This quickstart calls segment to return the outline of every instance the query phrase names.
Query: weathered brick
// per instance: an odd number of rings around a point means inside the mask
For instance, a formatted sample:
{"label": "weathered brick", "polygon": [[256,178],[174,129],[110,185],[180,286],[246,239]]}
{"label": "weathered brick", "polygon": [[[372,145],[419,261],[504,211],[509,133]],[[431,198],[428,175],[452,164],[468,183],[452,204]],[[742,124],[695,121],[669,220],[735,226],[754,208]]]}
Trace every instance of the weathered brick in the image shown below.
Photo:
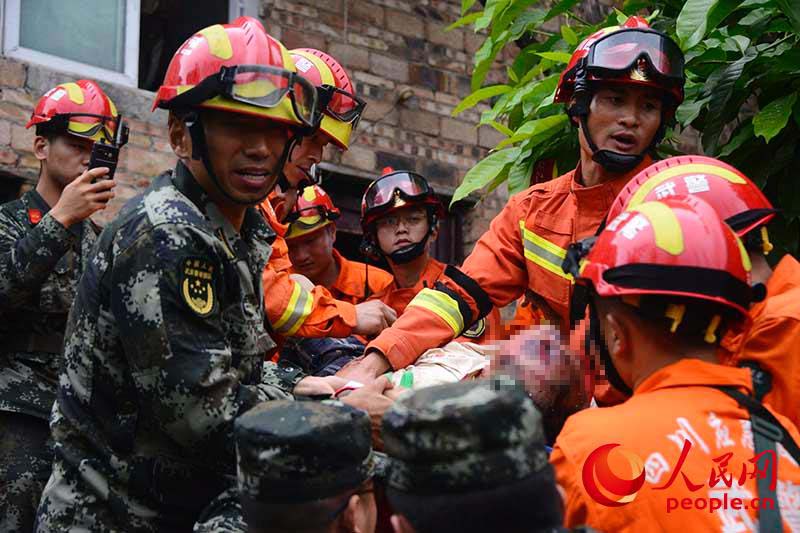
{"label": "weathered brick", "polygon": [[6,119],[17,124],[25,124],[29,120],[32,109],[25,109],[19,106],[9,102],[0,102],[0,119]]}
{"label": "weathered brick", "polygon": [[342,164],[348,166],[359,169],[370,171],[374,171],[376,167],[376,154],[371,150],[356,145],[351,147],[348,151],[343,153],[341,159]]}
{"label": "weathered brick", "polygon": [[[367,103],[362,120],[370,121],[381,120],[381,123],[395,125],[399,122],[399,112],[394,105],[393,101],[382,101],[367,99]],[[364,121],[359,125],[359,129],[366,128]]]}
{"label": "weathered brick", "polygon": [[28,171],[29,176],[30,175],[38,173],[41,165],[39,160],[31,153],[23,153],[17,163],[17,167],[24,170]]}
{"label": "weathered brick", "polygon": [[409,66],[408,62],[381,55],[376,53],[370,53],[370,69],[372,73],[389,79],[399,83],[407,83],[409,80]]}
{"label": "weathered brick", "polygon": [[365,36],[352,33],[348,33],[347,38],[349,43],[353,45],[366,47],[372,49],[384,51],[388,50],[388,46],[384,40]]}
{"label": "weathered brick", "polygon": [[16,124],[12,124],[11,129],[11,145],[14,150],[22,152],[32,152],[33,146],[33,141],[35,137],[35,129],[33,128],[27,129],[22,126]]}
{"label": "weathered brick", "polygon": [[434,92],[428,89],[423,88],[418,86],[408,85],[399,85],[397,88],[397,94],[399,95],[408,89],[412,91],[417,98],[423,99],[434,100]]}
{"label": "weathered brick", "polygon": [[377,168],[381,169],[385,167],[391,167],[397,170],[403,169],[408,170],[416,170],[416,159],[399,155],[395,152],[378,151],[376,154]]}
{"label": "weathered brick", "polygon": [[326,49],[326,36],[317,33],[307,32],[300,30],[288,29],[284,29],[281,41],[289,50],[297,48],[307,48]]}
{"label": "weathered brick", "polygon": [[477,34],[471,31],[466,31],[464,34],[464,49],[469,55],[473,55],[482,45],[486,38],[486,35],[482,34]]}
{"label": "weathered brick", "polygon": [[365,1],[348,2],[349,17],[356,20],[360,20],[377,27],[383,27],[384,21],[385,8]]}
{"label": "weathered brick", "polygon": [[22,87],[25,85],[26,77],[26,67],[24,64],[8,58],[0,57],[0,85],[8,87]]}
{"label": "weathered brick", "polygon": [[306,20],[303,24],[303,32],[307,34],[311,34],[314,32],[322,34],[330,38],[337,39],[341,38],[343,29],[344,29],[343,19],[338,19],[341,24],[336,25],[336,20],[330,20],[326,17],[326,23],[313,20]]}
{"label": "weathered brick", "polygon": [[406,36],[415,37],[419,37],[425,34],[425,29],[424,20],[419,16],[414,14],[404,13],[399,11],[386,9],[386,28],[391,31]]}
{"label": "weathered brick", "polygon": [[370,85],[382,87],[389,89],[394,89],[395,85],[394,81],[386,79],[382,77],[373,75],[366,72],[358,71],[351,72],[351,78],[355,78],[357,80]]}
{"label": "weathered brick", "polygon": [[369,70],[369,51],[348,44],[340,43],[333,43],[329,48],[331,55],[335,58],[347,69],[352,69]]}
{"label": "weathered brick", "polygon": [[[370,0],[375,4],[381,5],[394,10],[402,10],[407,12],[411,12],[413,8],[414,2],[410,2],[403,0]],[[389,15],[389,11],[387,8],[387,18]]]}
{"label": "weathered brick", "polygon": [[34,96],[27,91],[23,89],[3,88],[5,89],[0,89],[0,93],[2,93],[2,100],[12,103],[21,107],[24,109],[28,109],[32,110],[37,100]]}
{"label": "weathered brick", "polygon": [[449,92],[447,87],[448,81],[444,73],[428,66],[413,64],[409,66],[409,80],[412,85],[416,85],[424,87],[432,91],[440,91],[444,90]]}
{"label": "weathered brick", "polygon": [[426,34],[429,41],[436,44],[447,46],[456,50],[464,50],[464,33],[461,29],[456,29],[449,31],[445,31],[447,25],[432,21],[427,21],[426,26]]}
{"label": "weathered brick", "polygon": [[432,113],[402,109],[400,112],[400,123],[402,127],[418,131],[427,133],[431,135],[438,135],[440,130],[439,121],[439,116]]}
{"label": "weathered brick", "polygon": [[447,73],[443,72],[441,73],[444,78],[444,91],[462,98],[463,98],[472,93],[471,86],[470,77],[465,76],[453,73]]}
{"label": "weathered brick", "polygon": [[486,148],[492,149],[501,141],[506,138],[503,134],[499,132],[490,126],[481,126],[478,131],[479,145]]}
{"label": "weathered brick", "polygon": [[304,17],[313,18],[319,18],[319,13],[317,9],[296,1],[286,0],[274,0],[274,8],[280,10],[287,11]]}
{"label": "weathered brick", "polygon": [[174,168],[176,160],[174,154],[169,154],[142,149],[134,146],[130,146],[123,149],[120,158],[120,167],[128,171],[146,176],[155,176],[166,170]]}
{"label": "weathered brick", "polygon": [[461,99],[453,95],[443,92],[436,92],[434,97],[435,101],[453,106],[456,106],[461,100]]}
{"label": "weathered brick", "polygon": [[9,166],[13,166],[16,164],[18,156],[13,150],[2,148],[0,148],[0,164]]}
{"label": "weathered brick", "polygon": [[444,117],[441,120],[441,133],[443,137],[469,144],[476,144],[478,141],[478,132],[474,125],[469,123]]}
{"label": "weathered brick", "polygon": [[458,171],[452,166],[428,159],[423,159],[421,162],[421,171],[424,176],[433,182],[443,183],[451,186],[458,185],[455,182]]}
{"label": "weathered brick", "polygon": [[4,120],[0,120],[0,146],[9,146],[11,142],[11,123]]}
{"label": "weathered brick", "polygon": [[317,8],[321,10],[337,13],[343,12],[343,0],[326,0],[323,2],[317,2]]}
{"label": "weathered brick", "polygon": [[136,146],[144,148],[150,148],[152,144],[152,137],[148,135],[138,131],[131,130],[129,137],[129,145]]}

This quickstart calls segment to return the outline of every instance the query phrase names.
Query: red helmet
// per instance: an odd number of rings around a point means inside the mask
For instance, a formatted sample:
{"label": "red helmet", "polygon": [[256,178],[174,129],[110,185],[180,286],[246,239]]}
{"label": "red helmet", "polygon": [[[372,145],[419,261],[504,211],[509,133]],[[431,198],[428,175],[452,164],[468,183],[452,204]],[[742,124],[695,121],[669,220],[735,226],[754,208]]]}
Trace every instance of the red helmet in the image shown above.
{"label": "red helmet", "polygon": [[298,72],[316,86],[318,95],[318,106],[321,112],[321,118],[320,129],[332,138],[337,145],[344,150],[348,149],[352,131],[356,128],[366,105],[364,101],[356,96],[354,87],[348,75],[339,62],[329,55],[318,50],[307,48],[302,48],[289,51]]}
{"label": "red helmet", "polygon": [[573,97],[576,81],[584,82],[598,80],[655,87],[671,94],[675,101],[675,108],[683,101],[684,69],[684,57],[678,45],[666,35],[651,28],[645,19],[632,15],[623,25],[604,28],[597,31],[581,42],[573,54],[568,65],[561,75],[553,101],[567,103]]}
{"label": "red helmet", "polygon": [[734,310],[744,319],[748,318],[748,307],[754,299],[750,283],[750,260],[741,242],[710,205],[697,197],[687,196],[643,203],[622,213],[612,220],[599,236],[586,257],[582,261],[576,281],[583,284],[591,283],[597,294],[603,297],[620,296],[663,295],[711,301]]}
{"label": "red helmet", "polygon": [[341,213],[334,205],[330,196],[317,184],[303,189],[302,193],[298,198],[294,208],[287,218],[289,229],[285,236],[287,240],[305,235],[328,225],[340,217]]}
{"label": "red helmet", "polygon": [[117,125],[117,109],[113,102],[94,81],[85,79],[61,84],[46,92],[39,100],[25,128],[29,128],[35,125],[39,128],[45,127],[53,131],[66,133],[98,141],[102,138],[109,142],[113,141]]}
{"label": "red helmet", "polygon": [[716,211],[734,230],[738,236],[742,237],[756,227],[762,226],[772,219],[777,211],[757,186],[743,174],[733,167],[716,159],[703,156],[688,155],[675,157],[660,161],[650,166],[631,179],[618,195],[609,211],[607,219],[611,220],[624,210],[633,208],[644,202],[675,196],[696,195],[709,203]]}
{"label": "red helmet", "polygon": [[281,43],[269,35],[257,19],[250,17],[240,17],[232,23],[204,28],[191,37],[177,50],[168,67],[163,84],[157,91],[153,106],[168,109],[190,108],[196,106],[264,117],[292,125],[310,127],[316,122],[316,91],[309,82],[297,74],[289,53]]}
{"label": "red helmet", "polygon": [[370,233],[373,225],[377,219],[394,210],[408,206],[425,206],[436,219],[442,219],[445,214],[445,209],[424,177],[414,172],[408,171],[392,171],[385,174],[370,184],[363,195],[361,207],[361,223],[365,233]]}

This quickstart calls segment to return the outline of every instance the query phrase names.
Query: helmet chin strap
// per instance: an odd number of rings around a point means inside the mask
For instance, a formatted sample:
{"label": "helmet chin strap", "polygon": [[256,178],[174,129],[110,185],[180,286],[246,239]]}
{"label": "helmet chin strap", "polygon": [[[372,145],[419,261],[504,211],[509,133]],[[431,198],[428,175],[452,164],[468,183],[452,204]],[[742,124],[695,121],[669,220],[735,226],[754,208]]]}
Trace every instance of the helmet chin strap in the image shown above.
{"label": "helmet chin strap", "polygon": [[[183,119],[189,128],[192,143],[192,159],[201,160],[208,174],[218,191],[229,200],[239,205],[248,206],[260,203],[266,199],[274,186],[269,188],[264,195],[256,200],[242,200],[234,197],[224,189],[215,173],[211,162],[205,133],[200,114],[194,110]],[[286,142],[282,153],[274,168],[270,171],[270,175],[278,175],[278,184],[284,175],[283,169],[293,148],[301,137],[297,132]]]}
{"label": "helmet chin strap", "polygon": [[426,245],[433,230],[429,229],[424,238],[420,242],[407,246],[389,254],[388,255],[392,262],[399,264],[406,264],[421,256],[425,250]]}

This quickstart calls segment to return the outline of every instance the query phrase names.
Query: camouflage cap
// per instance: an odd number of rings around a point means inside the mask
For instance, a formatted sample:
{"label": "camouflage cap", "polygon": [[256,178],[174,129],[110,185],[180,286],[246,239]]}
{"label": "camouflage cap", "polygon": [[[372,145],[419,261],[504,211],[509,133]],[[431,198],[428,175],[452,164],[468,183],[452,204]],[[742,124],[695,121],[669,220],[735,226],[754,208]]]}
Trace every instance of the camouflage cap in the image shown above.
{"label": "camouflage cap", "polygon": [[290,401],[289,400],[263,402],[237,419],[235,423],[239,490],[241,496],[266,503],[299,503],[332,497],[356,488],[374,474],[374,456],[371,446],[371,430],[369,417],[365,412],[337,402]]}
{"label": "camouflage cap", "polygon": [[401,491],[417,493],[462,492],[492,488],[524,479],[545,468],[548,462],[540,413],[520,386],[509,380],[478,380],[425,388],[403,396],[384,415],[382,427],[385,451],[390,458],[385,480],[388,486]]}

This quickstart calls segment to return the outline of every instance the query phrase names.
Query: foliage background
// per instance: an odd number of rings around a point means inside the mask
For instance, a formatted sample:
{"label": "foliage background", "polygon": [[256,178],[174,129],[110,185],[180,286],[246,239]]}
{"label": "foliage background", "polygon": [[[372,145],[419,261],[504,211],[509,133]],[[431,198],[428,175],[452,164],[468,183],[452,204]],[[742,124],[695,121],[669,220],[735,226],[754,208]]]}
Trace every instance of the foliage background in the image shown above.
{"label": "foliage background", "polygon": [[[575,167],[579,151],[576,133],[561,104],[551,102],[558,79],[577,43],[600,27],[621,23],[632,13],[647,17],[653,27],[673,36],[686,55],[686,100],[677,111],[675,124],[658,150],[663,158],[692,150],[725,160],[753,179],[783,213],[770,226],[770,234],[776,246],[775,258],[789,252],[797,256],[800,234],[800,4],[798,0],[626,0],[610,11],[604,20],[590,21],[578,15],[579,0],[562,0],[548,3],[537,0],[462,0],[462,17],[450,27],[468,26],[487,37],[475,54],[471,93],[453,111],[454,116],[486,100],[493,107],[482,113],[480,124],[489,124],[507,137],[485,158],[465,175],[453,199],[454,203],[477,190],[489,192],[506,182],[511,195],[528,187],[532,179],[547,179]],[[508,70],[506,84],[484,86],[485,79],[500,50],[513,46],[519,51]],[[701,146],[687,146],[685,140],[699,137]]]}

